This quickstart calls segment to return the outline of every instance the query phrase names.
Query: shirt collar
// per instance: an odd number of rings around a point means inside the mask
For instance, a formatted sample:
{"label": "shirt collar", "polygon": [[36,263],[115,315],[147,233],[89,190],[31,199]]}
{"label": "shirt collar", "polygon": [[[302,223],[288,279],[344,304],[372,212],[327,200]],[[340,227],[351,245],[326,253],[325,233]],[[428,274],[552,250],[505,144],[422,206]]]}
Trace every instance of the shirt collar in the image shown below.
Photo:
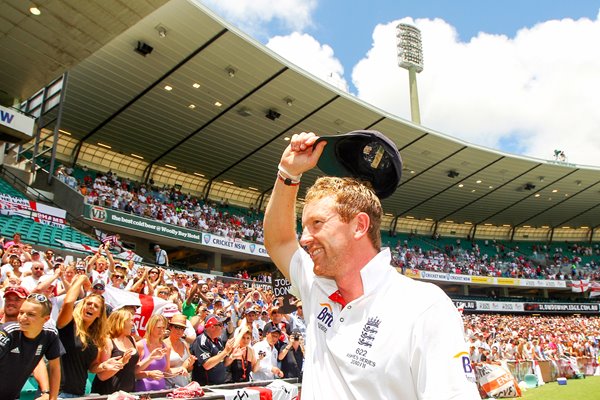
{"label": "shirt collar", "polygon": [[[389,266],[391,262],[391,253],[388,247],[384,248],[374,257],[360,270],[363,286],[363,296],[367,296],[369,295],[380,287],[384,281],[388,279],[385,267]],[[315,282],[329,295],[327,296],[333,295],[338,291],[338,287],[333,279],[323,277],[315,276]]]}

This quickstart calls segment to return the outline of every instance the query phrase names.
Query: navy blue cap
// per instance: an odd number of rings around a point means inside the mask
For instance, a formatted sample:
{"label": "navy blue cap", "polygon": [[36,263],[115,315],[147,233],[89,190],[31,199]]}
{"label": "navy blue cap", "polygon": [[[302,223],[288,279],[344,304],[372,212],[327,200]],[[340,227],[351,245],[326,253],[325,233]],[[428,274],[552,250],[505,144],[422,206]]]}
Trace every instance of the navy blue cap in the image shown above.
{"label": "navy blue cap", "polygon": [[342,177],[352,177],[364,181],[370,182],[374,191],[379,198],[385,198],[393,194],[400,182],[402,170],[402,160],[395,143],[380,132],[372,130],[360,130],[332,136],[322,136],[315,142],[315,146],[322,141],[326,141],[327,143],[317,165],[326,175]]}

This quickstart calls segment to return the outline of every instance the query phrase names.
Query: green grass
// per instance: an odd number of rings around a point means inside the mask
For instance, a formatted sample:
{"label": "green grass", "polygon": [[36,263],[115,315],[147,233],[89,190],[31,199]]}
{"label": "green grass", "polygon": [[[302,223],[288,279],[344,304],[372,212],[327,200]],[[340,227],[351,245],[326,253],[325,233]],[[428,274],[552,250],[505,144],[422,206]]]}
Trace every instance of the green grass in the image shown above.
{"label": "green grass", "polygon": [[566,385],[559,385],[555,382],[551,382],[537,388],[527,390],[520,399],[527,400],[596,400],[600,399],[600,376],[589,376],[584,379],[569,379]]}

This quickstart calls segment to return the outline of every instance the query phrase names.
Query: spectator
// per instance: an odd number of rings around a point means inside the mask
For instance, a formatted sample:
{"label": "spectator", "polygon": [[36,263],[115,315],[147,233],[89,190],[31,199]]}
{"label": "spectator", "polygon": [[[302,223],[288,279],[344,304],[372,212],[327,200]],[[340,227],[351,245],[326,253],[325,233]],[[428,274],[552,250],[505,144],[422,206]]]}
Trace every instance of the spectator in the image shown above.
{"label": "spectator", "polygon": [[37,261],[32,263],[31,270],[31,275],[24,277],[21,281],[21,285],[31,293],[37,286],[41,278],[44,274],[44,266],[41,262]]}
{"label": "spectator", "polygon": [[163,342],[164,334],[168,324],[166,318],[161,315],[153,315],[149,320],[146,326],[146,332],[145,337],[136,344],[137,350],[140,355],[140,359],[136,369],[136,379],[135,392],[146,391],[162,390],[166,388],[165,376],[170,372],[170,350]]}
{"label": "spectator", "polygon": [[108,367],[105,363],[101,365],[98,355],[105,345],[106,324],[106,309],[103,297],[95,294],[91,294],[75,305],[78,296],[82,288],[89,288],[90,282],[86,275],[79,275],[67,293],[58,316],[57,325],[60,339],[66,352],[62,357],[62,365],[61,398],[79,397],[84,396],[89,371],[96,374]]}
{"label": "spectator", "polygon": [[281,334],[281,330],[275,325],[271,325],[269,329],[264,331],[265,338],[254,346],[255,356],[259,360],[259,365],[255,372],[252,373],[252,380],[271,380],[276,377],[283,378],[283,373],[277,366],[278,356],[278,352],[275,346],[277,343]]}
{"label": "spectator", "polygon": [[[56,329],[43,326],[50,319],[51,304],[43,295],[35,294],[27,297],[22,304],[18,318],[18,322],[10,322],[0,326],[0,350],[0,370],[3,374],[0,384],[0,399],[15,399],[19,397],[22,388],[35,368],[42,363],[44,357],[48,360],[49,374],[49,387],[41,387],[42,396],[52,399],[57,399],[61,377],[61,366],[60,359],[62,348]],[[16,347],[17,352],[13,351]]]}
{"label": "spectator", "polygon": [[285,378],[298,378],[301,382],[302,378],[302,374],[304,359],[304,347],[303,338],[299,332],[293,332],[290,336],[290,342],[282,348],[278,356],[278,359],[281,363],[281,369]]}
{"label": "spectator", "polygon": [[170,359],[171,375],[166,378],[168,389],[179,387],[183,387],[190,383],[190,375],[197,357],[191,355],[188,343],[182,338],[189,322],[183,314],[178,313],[172,316],[169,321],[169,337],[164,341],[170,351]]}
{"label": "spectator", "polygon": [[156,265],[160,266],[164,266],[168,267],[169,265],[169,259],[166,251],[160,248],[158,244],[154,246],[154,250],[156,255],[156,259],[155,261]]}
{"label": "spectator", "polygon": [[139,359],[139,353],[137,352],[135,342],[131,335],[133,330],[133,314],[128,310],[122,308],[112,313],[108,319],[107,324],[107,328],[108,334],[104,348],[100,355],[100,363],[107,368],[98,368],[101,370],[96,375],[92,383],[92,393],[97,393],[103,395],[108,395],[121,390],[127,392],[135,392],[135,369]]}
{"label": "spectator", "polygon": [[230,357],[231,361],[230,368],[232,378],[232,382],[249,382],[251,373],[258,371],[260,359],[256,357],[254,350],[251,345],[251,334],[246,325],[243,325],[239,328],[240,332],[235,334],[236,339],[239,335],[239,343],[234,348]]}
{"label": "spectator", "polygon": [[[194,364],[192,375],[192,379],[202,385],[221,384],[226,382],[226,369],[225,360],[231,353],[233,349],[233,338],[229,340],[225,344],[219,339],[223,326],[223,321],[219,319],[216,315],[210,314],[205,320],[203,333],[197,337],[191,347],[191,353],[195,356],[197,360]],[[228,360],[228,365],[231,361],[232,360]]]}

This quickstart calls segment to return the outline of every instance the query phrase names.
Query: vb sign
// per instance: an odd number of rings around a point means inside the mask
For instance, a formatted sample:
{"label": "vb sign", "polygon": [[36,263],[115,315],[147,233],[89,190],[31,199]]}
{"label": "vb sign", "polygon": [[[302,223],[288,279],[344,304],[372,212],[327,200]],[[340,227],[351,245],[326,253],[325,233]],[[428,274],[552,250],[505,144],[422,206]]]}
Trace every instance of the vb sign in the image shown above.
{"label": "vb sign", "polygon": [[95,206],[91,208],[90,212],[90,216],[92,220],[99,222],[104,222],[107,217],[107,213],[106,211],[103,207]]}

